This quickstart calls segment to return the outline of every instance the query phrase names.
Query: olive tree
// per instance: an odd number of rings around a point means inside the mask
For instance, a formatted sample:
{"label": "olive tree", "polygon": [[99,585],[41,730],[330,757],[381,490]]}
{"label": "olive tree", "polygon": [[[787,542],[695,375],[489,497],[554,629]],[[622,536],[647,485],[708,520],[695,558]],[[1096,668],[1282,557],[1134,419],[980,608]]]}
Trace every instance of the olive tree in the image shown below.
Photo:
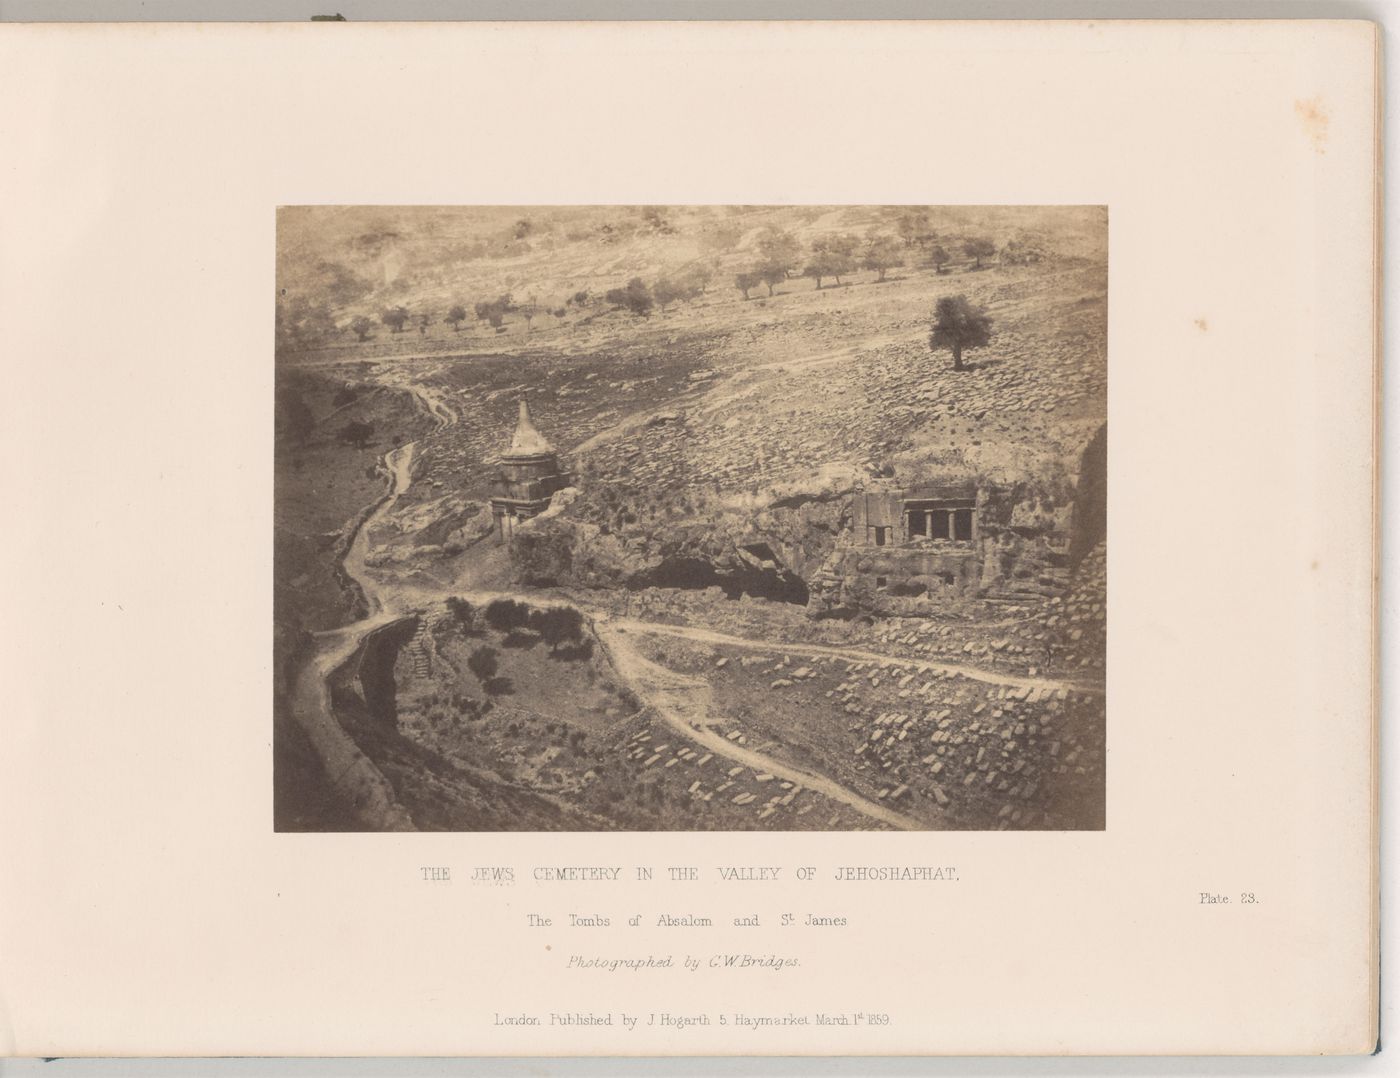
{"label": "olive tree", "polygon": [[970,303],[964,295],[940,298],[935,305],[934,320],[929,340],[931,350],[949,348],[953,355],[955,372],[966,370],[962,360],[963,351],[988,345],[991,337],[991,319],[983,309]]}

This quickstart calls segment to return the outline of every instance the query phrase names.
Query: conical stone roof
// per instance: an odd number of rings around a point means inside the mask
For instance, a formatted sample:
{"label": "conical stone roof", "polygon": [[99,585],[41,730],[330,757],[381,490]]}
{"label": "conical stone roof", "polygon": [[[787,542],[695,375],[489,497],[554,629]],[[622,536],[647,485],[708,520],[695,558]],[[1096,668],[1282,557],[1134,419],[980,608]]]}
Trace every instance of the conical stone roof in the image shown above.
{"label": "conical stone roof", "polygon": [[516,428],[506,456],[534,456],[554,453],[554,449],[534,425],[527,401],[522,399],[519,404],[519,416]]}

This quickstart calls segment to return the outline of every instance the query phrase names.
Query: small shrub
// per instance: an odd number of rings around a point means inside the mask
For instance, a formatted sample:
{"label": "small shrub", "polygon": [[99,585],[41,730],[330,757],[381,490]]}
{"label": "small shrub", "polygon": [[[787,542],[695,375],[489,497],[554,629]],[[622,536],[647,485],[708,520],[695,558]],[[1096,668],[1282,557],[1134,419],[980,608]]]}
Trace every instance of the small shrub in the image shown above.
{"label": "small shrub", "polygon": [[486,608],[485,615],[487,623],[498,632],[506,633],[527,626],[530,619],[530,609],[527,604],[509,599],[499,599],[491,602]]}
{"label": "small shrub", "polygon": [[494,648],[484,646],[475,649],[469,657],[467,664],[472,673],[485,685],[494,678],[498,670],[498,655]]}
{"label": "small shrub", "polygon": [[446,607],[460,625],[469,630],[474,623],[474,607],[469,601],[453,595],[446,600]]}

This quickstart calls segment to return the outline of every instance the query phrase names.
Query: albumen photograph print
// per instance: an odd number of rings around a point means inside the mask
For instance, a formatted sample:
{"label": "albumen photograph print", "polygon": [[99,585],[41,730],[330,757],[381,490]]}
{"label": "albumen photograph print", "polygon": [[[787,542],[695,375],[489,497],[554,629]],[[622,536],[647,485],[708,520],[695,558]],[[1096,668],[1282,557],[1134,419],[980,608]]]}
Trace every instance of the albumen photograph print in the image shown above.
{"label": "albumen photograph print", "polygon": [[1107,208],[1089,206],[706,206],[406,207],[303,206],[278,211],[275,320],[274,820],[277,831],[1093,830],[1105,827]]}

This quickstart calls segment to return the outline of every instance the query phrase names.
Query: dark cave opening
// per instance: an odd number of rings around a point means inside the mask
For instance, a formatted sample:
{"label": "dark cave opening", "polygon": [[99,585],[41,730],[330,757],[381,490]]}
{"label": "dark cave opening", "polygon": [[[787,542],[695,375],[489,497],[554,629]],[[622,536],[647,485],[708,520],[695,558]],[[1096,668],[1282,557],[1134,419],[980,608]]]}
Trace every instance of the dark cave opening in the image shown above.
{"label": "dark cave opening", "polygon": [[[631,591],[650,587],[700,590],[718,586],[729,600],[736,600],[745,595],[755,598],[806,606],[809,596],[808,587],[800,577],[779,565],[768,550],[769,557],[763,560],[775,563],[773,568],[757,568],[745,563],[734,565],[718,565],[705,559],[690,557],[671,557],[647,572],[636,574],[626,584]],[[752,548],[747,549],[758,556]]]}

